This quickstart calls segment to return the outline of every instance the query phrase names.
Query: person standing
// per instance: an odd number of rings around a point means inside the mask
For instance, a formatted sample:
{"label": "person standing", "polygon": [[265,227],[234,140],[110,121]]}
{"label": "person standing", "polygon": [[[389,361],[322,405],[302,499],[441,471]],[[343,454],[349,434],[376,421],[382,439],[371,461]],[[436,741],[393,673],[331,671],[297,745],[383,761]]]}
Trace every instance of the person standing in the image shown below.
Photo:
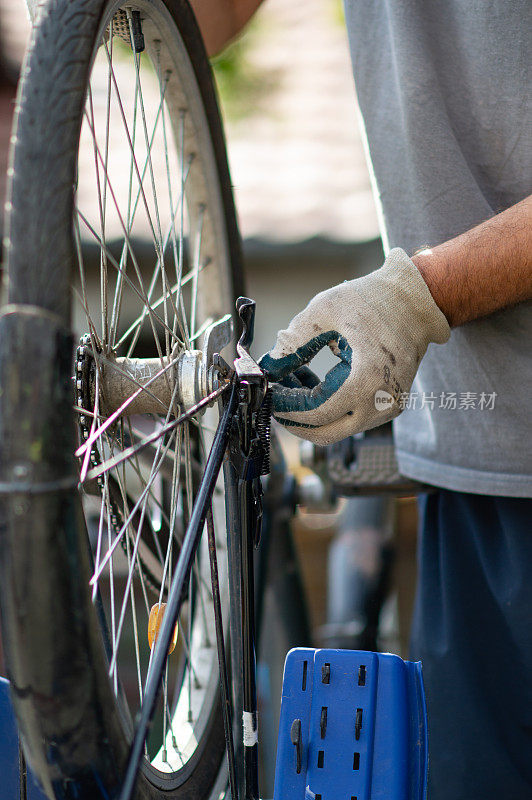
{"label": "person standing", "polygon": [[[392,420],[400,472],[435,487],[420,503],[418,589],[412,634],[412,656],[423,660],[429,716],[429,800],[521,800],[532,795],[532,475],[530,399],[532,395],[532,120],[530,95],[532,6],[527,0],[388,0],[380,2],[345,1],[345,10],[354,75],[386,256],[385,264],[368,275],[322,291],[291,322],[260,362],[274,385],[274,417],[296,435],[324,445]],[[259,4],[256,0],[197,0],[193,3],[209,52],[217,51],[240,30]],[[305,365],[328,344],[340,360],[321,383]]]}

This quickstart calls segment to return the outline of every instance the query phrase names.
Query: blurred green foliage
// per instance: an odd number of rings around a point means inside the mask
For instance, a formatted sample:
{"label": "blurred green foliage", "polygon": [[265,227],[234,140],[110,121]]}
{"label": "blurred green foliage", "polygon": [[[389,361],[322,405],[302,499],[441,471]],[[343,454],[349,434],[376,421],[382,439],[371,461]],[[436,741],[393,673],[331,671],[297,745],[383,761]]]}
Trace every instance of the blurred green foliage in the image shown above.
{"label": "blurred green foliage", "polygon": [[229,121],[233,122],[247,118],[263,108],[269,93],[278,84],[274,72],[264,70],[253,62],[252,55],[253,48],[264,33],[264,28],[254,20],[248,26],[244,34],[211,60],[223,115]]}
{"label": "blurred green foliage", "polygon": [[345,26],[345,18],[344,5],[343,0],[332,0],[331,5],[332,13],[332,17],[336,24],[343,26]]}

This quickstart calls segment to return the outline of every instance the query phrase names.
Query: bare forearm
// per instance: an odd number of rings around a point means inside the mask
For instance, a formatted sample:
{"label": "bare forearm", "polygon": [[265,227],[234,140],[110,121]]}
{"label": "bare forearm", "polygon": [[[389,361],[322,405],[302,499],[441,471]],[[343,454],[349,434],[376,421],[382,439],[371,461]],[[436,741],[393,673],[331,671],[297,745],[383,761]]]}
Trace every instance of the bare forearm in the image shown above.
{"label": "bare forearm", "polygon": [[467,232],[434,248],[417,253],[412,259],[428,286],[435,301],[452,326],[460,325],[498,310],[532,298],[532,195],[524,200]]}
{"label": "bare forearm", "polygon": [[262,2],[262,0],[189,0],[196,16],[206,47],[209,56],[216,54],[226,46],[242,29]]}

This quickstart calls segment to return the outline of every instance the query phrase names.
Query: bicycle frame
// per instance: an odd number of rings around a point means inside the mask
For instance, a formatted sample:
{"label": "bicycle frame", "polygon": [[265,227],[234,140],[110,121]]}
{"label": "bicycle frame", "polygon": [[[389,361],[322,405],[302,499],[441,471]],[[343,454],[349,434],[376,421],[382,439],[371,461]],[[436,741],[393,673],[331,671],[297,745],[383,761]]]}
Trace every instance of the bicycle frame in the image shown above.
{"label": "bicycle frame", "polygon": [[[255,666],[254,549],[260,534],[261,502],[260,476],[263,470],[264,445],[257,427],[260,422],[260,410],[268,387],[264,377],[247,351],[253,335],[253,302],[245,301],[239,308],[245,327],[233,378],[221,394],[223,411],[174,574],[166,611],[156,644],[145,688],[144,703],[132,746],[127,773],[121,796],[122,800],[131,797],[146,735],[156,702],[168,650],[168,640],[172,637],[178,610],[184,598],[199,539],[206,525],[209,542],[213,588],[217,581],[217,574],[210,508],[213,491],[220,469],[224,469],[229,511],[235,509],[227,525],[229,536],[229,553],[231,660],[233,673],[238,675],[234,705],[237,710],[234,735],[231,714],[230,689],[222,636],[217,635],[218,653],[220,667],[222,704],[229,765],[229,780],[234,800],[258,800],[258,782],[257,707]],[[30,20],[35,21],[37,0],[25,0]],[[221,622],[218,614],[216,621],[219,635]],[[176,419],[173,424],[180,424],[187,415],[182,419]]]}
{"label": "bicycle frame", "polygon": [[[267,403],[263,405],[268,385],[260,369],[250,356],[248,348],[252,341],[255,303],[247,298],[240,298],[236,305],[245,329],[237,346],[239,356],[235,362],[235,371],[223,394],[225,402],[205,468],[172,581],[165,613],[147,678],[143,704],[132,744],[120,800],[131,800],[146,738],[157,700],[170,643],[188,582],[200,537],[207,522],[216,621],[220,683],[231,791],[234,800],[258,800],[258,750],[255,660],[255,623],[253,562],[254,548],[259,539],[262,513],[260,476],[269,468],[267,448],[270,410]],[[234,518],[228,519],[231,595],[230,628],[233,642],[240,641],[241,659],[237,657],[233,666],[240,672],[242,681],[242,747],[235,752],[228,674],[224,646],[213,527],[210,506],[215,485],[227,451],[229,455],[224,466],[229,503],[228,508],[238,509]],[[242,613],[238,619],[236,600]],[[241,754],[241,764],[237,765],[237,757]]]}

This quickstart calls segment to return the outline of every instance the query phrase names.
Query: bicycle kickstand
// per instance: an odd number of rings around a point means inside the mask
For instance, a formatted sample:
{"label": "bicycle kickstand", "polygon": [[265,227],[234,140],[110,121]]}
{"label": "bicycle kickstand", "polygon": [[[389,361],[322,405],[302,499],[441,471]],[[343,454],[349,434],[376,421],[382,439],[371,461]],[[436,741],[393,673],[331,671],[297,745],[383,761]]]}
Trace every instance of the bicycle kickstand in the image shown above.
{"label": "bicycle kickstand", "polygon": [[238,298],[237,310],[243,325],[243,331],[237,346],[238,357],[235,361],[235,370],[239,388],[239,405],[234,420],[236,430],[230,441],[231,457],[238,470],[238,484],[240,519],[242,624],[243,686],[242,738],[243,748],[243,800],[258,800],[258,733],[255,661],[255,625],[253,560],[255,547],[259,545],[262,514],[262,495],[261,476],[269,473],[269,450],[271,403],[265,375],[250,355],[249,348],[253,339],[255,302],[247,298]]}

